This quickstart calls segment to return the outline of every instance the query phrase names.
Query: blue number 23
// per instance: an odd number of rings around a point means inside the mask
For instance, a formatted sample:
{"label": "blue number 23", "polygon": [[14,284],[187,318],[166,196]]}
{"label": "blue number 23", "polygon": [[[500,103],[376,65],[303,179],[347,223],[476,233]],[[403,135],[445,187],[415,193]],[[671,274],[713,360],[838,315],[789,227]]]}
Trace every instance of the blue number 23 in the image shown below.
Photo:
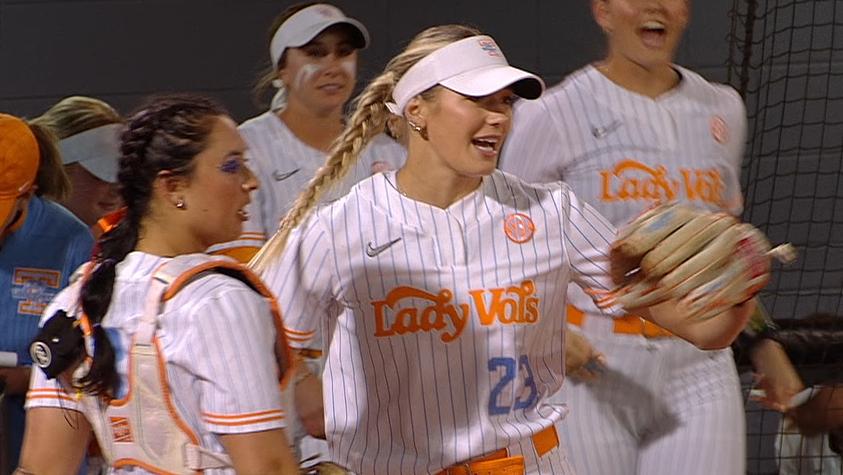
{"label": "blue number 23", "polygon": [[[503,375],[490,393],[489,410],[489,415],[500,415],[507,414],[513,410],[523,410],[531,407],[537,402],[538,392],[527,355],[520,355],[517,365],[515,358],[505,357],[499,357],[491,358],[488,363],[489,372],[497,372],[498,368],[503,368]],[[519,372],[523,373],[523,387],[515,392],[517,396],[511,405],[502,405],[501,394],[516,378]],[[527,396],[522,398],[524,389],[528,390]]]}

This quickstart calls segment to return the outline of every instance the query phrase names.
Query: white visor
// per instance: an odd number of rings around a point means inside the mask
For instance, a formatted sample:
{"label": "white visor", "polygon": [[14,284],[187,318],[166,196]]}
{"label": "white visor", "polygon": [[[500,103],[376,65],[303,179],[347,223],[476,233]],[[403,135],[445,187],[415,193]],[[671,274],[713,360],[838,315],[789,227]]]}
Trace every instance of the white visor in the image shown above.
{"label": "white visor", "polygon": [[123,128],[123,124],[110,124],[87,130],[59,141],[58,146],[63,164],[68,165],[74,163],[78,163],[89,172],[99,179],[108,183],[116,183],[120,153],[120,134]]}
{"label": "white visor", "polygon": [[285,49],[300,47],[308,43],[316,36],[329,27],[338,24],[346,24],[352,26],[352,41],[355,47],[362,49],[369,45],[369,33],[363,24],[352,18],[346,17],[342,11],[332,5],[322,4],[316,4],[301,10],[290,17],[276,31],[270,43],[270,53],[273,67],[277,67]]}
{"label": "white visor", "polygon": [[466,96],[479,97],[492,94],[510,86],[515,94],[526,99],[535,99],[541,96],[545,87],[543,81],[536,75],[510,66],[500,49],[490,36],[473,36],[448,45],[433,52],[419,61],[409,69],[397,83],[392,94],[393,102],[387,103],[388,110],[397,115],[402,115],[407,104],[412,98],[438,84]]}

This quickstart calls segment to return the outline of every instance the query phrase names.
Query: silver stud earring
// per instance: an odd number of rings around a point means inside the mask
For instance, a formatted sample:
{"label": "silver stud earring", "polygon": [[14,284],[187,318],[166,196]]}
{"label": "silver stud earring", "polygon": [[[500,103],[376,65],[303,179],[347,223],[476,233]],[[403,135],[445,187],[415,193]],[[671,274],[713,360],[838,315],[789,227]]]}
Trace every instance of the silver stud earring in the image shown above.
{"label": "silver stud earring", "polygon": [[181,198],[179,198],[175,204],[176,208],[181,209],[185,209],[186,207],[185,201]]}

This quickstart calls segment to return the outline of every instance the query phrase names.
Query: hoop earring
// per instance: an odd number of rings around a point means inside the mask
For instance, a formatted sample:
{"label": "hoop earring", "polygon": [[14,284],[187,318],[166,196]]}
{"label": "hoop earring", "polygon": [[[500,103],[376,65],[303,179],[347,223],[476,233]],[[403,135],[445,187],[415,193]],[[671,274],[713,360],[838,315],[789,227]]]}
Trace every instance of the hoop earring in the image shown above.
{"label": "hoop earring", "polygon": [[407,122],[411,129],[420,135],[424,140],[428,140],[428,136],[426,127],[423,127],[416,124],[408,120]]}

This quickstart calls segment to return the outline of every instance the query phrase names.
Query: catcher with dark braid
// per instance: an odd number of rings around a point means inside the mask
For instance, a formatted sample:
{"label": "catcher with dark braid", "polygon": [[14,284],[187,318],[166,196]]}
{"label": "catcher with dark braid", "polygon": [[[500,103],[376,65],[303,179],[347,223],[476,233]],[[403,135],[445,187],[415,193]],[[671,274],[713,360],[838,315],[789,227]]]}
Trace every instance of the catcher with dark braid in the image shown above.
{"label": "catcher with dark braid", "polygon": [[[32,348],[43,371],[36,369],[27,400],[29,423],[20,466],[22,473],[71,474],[77,470],[93,430],[102,419],[111,420],[112,440],[95,433],[104,453],[114,453],[117,441],[127,443],[152,437],[159,453],[148,451],[138,458],[110,459],[114,473],[163,473],[159,458],[166,456],[178,466],[165,471],[183,473],[208,467],[205,473],[289,474],[298,470],[285,438],[278,365],[274,351],[276,331],[270,302],[245,283],[226,274],[214,272],[191,281],[169,301],[146,305],[149,289],[157,285],[158,269],[186,258],[213,264],[212,258],[201,253],[211,245],[235,238],[240,232],[249,195],[258,185],[244,160],[245,145],[232,120],[221,107],[207,99],[187,95],[155,99],[130,118],[122,139],[118,178],[121,195],[127,209],[124,219],[100,238],[97,255],[80,280],[59,294],[44,313],[44,327]],[[107,418],[104,407],[136,404],[137,399],[152,401],[149,392],[135,391],[140,372],[132,363],[137,357],[135,340],[143,336],[151,310],[158,353],[157,378],[163,378],[168,390],[150,383],[170,401],[167,411],[155,412],[144,406],[144,417],[160,423],[161,432],[148,434],[125,419]],[[50,344],[79,341],[84,334],[84,344],[69,346],[70,361],[84,354],[87,358],[49,376],[53,358],[66,353],[44,351]],[[169,443],[180,431],[191,436],[194,458],[181,455],[191,447]],[[93,398],[99,411],[94,418],[88,402]]]}

